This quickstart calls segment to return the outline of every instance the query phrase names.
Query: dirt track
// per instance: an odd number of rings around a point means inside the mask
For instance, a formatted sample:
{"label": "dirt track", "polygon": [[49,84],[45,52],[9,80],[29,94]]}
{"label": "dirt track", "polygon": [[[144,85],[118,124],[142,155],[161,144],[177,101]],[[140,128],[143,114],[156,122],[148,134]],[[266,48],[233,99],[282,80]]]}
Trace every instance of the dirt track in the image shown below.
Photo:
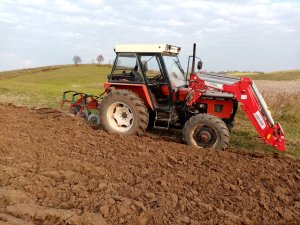
{"label": "dirt track", "polygon": [[216,151],[200,150],[176,143],[149,137],[123,137],[92,129],[79,119],[51,110],[33,110],[0,104],[0,224],[107,224],[287,224],[300,224],[300,162],[280,156],[276,158],[271,155],[264,155]]}

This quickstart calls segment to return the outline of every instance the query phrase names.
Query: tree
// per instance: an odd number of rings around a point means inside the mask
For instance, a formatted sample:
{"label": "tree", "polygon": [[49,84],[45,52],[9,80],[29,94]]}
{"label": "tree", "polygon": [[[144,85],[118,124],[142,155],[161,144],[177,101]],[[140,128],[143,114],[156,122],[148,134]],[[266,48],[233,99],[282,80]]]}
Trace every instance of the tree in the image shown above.
{"label": "tree", "polygon": [[98,55],[97,59],[96,59],[99,63],[100,65],[102,61],[103,63],[104,59],[103,55],[99,54],[101,55]]}
{"label": "tree", "polygon": [[75,55],[73,58],[73,63],[74,61],[75,65],[79,65],[77,64],[81,63],[81,58],[79,56]]}

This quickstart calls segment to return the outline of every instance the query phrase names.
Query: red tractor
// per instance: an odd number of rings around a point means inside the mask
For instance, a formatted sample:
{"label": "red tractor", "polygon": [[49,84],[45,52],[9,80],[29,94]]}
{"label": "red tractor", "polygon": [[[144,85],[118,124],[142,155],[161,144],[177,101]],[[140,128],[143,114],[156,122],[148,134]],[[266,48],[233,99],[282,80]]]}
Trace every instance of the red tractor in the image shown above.
{"label": "red tractor", "polygon": [[[244,111],[261,137],[269,144],[281,151],[285,151],[285,136],[279,123],[275,123],[263,98],[251,78],[239,78],[226,76],[214,73],[201,73],[202,61],[196,57],[196,47],[194,43],[193,55],[189,59],[187,72],[184,71],[178,58],[180,47],[164,44],[150,44],[148,45],[119,45],[115,46],[116,58],[111,72],[108,76],[108,81],[104,84],[106,95],[99,105],[99,116],[104,129],[108,131],[127,135],[145,132],[148,126],[167,128],[172,127],[182,129],[183,139],[187,144],[207,148],[224,149],[228,147],[230,134],[229,129],[233,126],[236,113],[239,105]],[[77,101],[77,105],[82,103],[82,99]],[[196,67],[199,72],[194,72]]]}

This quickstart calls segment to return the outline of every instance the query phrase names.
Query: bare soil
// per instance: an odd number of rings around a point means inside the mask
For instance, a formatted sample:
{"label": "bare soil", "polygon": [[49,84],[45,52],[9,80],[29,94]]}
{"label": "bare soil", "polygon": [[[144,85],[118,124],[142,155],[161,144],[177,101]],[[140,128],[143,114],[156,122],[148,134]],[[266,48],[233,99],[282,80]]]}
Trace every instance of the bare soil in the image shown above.
{"label": "bare soil", "polygon": [[194,148],[159,138],[144,136],[123,137],[109,134],[100,130],[94,130],[80,119],[52,109],[33,110],[26,108],[0,104],[0,224],[10,225],[53,224],[93,224],[97,225],[112,224],[137,224],[141,225],[166,224],[300,224],[300,162],[281,155],[275,155],[227,151],[216,151]]}

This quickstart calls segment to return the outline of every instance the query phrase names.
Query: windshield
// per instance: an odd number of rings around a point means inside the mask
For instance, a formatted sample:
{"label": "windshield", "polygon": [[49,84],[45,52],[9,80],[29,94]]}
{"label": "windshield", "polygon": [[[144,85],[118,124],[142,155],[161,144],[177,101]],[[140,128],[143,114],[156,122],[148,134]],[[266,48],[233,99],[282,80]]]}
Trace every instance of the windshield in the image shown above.
{"label": "windshield", "polygon": [[186,81],[184,75],[184,71],[181,66],[181,65],[177,56],[163,56],[164,60],[167,70],[169,77],[171,81],[172,86],[178,87],[181,86],[186,85]]}

